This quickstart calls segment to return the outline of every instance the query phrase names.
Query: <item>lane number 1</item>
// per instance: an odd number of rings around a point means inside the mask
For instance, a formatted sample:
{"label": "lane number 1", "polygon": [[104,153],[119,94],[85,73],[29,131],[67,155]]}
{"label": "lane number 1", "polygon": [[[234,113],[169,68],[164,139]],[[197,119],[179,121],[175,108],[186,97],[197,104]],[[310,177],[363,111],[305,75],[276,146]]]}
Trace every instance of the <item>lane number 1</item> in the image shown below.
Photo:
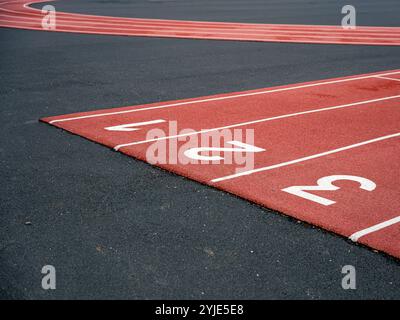
{"label": "lane number 1", "polygon": [[141,122],[127,124],[114,126],[109,127],[105,127],[104,129],[110,131],[129,132],[141,130],[137,127],[145,126],[149,125],[163,123],[167,121],[163,119],[158,119],[156,120]]}

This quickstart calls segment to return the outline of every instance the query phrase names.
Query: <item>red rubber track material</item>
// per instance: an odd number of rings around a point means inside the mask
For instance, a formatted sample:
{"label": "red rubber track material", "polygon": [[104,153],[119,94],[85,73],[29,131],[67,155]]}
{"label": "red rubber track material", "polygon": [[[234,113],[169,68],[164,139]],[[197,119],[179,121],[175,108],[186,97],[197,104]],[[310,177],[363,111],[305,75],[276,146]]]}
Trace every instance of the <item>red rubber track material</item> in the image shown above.
{"label": "red rubber track material", "polygon": [[340,26],[302,25],[278,24],[234,23],[173,20],[130,18],[113,17],[57,12],[56,17],[56,30],[47,30],[42,28],[42,21],[44,14],[39,10],[28,6],[32,3],[46,2],[50,0],[15,0],[0,2],[0,26],[5,27],[35,30],[112,35],[158,37],[202,39],[248,41],[275,42],[310,43],[329,44],[378,45],[387,45],[396,46],[400,45],[400,27],[374,27],[360,26],[355,29],[345,30]]}
{"label": "red rubber track material", "polygon": [[[400,259],[400,69],[376,73],[340,78],[183,100],[86,112],[46,118],[41,120],[104,145],[146,162],[146,153],[156,141],[148,138],[148,133],[154,129],[164,130],[169,136],[155,139],[182,147],[190,136],[182,135],[180,130],[190,128],[197,131],[192,135],[224,129],[254,130],[254,146],[265,150],[254,154],[254,167],[238,173],[239,165],[233,163],[201,164],[166,163],[157,165],[165,169],[234,194],[264,206],[321,227],[394,256]],[[333,179],[328,189],[307,191],[314,199],[309,199],[287,191],[296,186],[317,186],[317,181],[322,178],[321,186],[326,187],[326,178]],[[105,128],[148,121],[159,121],[134,131],[110,131]],[[322,204],[315,200],[315,196],[324,198],[328,204]],[[176,121],[178,129],[171,130],[170,121]],[[367,188],[352,177],[366,181]],[[167,158],[172,154],[167,147]]]}

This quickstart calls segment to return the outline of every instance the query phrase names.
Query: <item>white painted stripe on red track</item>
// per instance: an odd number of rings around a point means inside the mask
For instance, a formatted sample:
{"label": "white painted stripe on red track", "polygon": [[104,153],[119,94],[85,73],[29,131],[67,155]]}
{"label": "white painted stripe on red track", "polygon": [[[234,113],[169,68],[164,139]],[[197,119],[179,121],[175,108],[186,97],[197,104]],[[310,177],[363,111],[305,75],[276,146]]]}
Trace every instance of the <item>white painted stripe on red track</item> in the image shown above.
{"label": "white painted stripe on red track", "polygon": [[[243,94],[238,94],[227,96],[212,98],[197,100],[176,103],[158,106],[141,108],[132,109],[120,111],[111,112],[82,116],[72,117],[61,119],[52,120],[50,123],[55,123],[60,122],[77,120],[98,117],[109,116],[119,114],[123,114],[142,111],[174,107],[198,103],[203,103],[207,102],[218,101],[243,97],[274,93],[306,88],[332,84],[350,81],[362,80],[364,79],[375,78],[381,74],[372,75],[352,78],[346,78],[337,80],[329,81],[325,81],[314,83],[297,86],[267,90],[263,91],[251,92]],[[382,76],[397,74],[400,74],[400,71],[394,71],[396,72],[383,73]]]}
{"label": "white painted stripe on red track", "polygon": [[400,216],[394,218],[381,223],[375,225],[357,232],[353,234],[349,237],[353,242],[357,242],[360,238],[371,233],[375,232],[388,227],[395,224],[400,222]]}
{"label": "white painted stripe on red track", "polygon": [[226,176],[214,179],[209,182],[216,183],[237,178],[244,176],[246,176],[257,173],[275,169],[306,161],[318,158],[332,154],[348,150],[369,144],[393,138],[400,137],[400,132],[394,134],[388,135],[365,141],[343,147],[335,149],[305,157],[269,166],[241,172],[239,173]]}
{"label": "white painted stripe on red track", "polygon": [[380,76],[375,77],[378,78],[388,80],[396,81],[400,82],[400,79],[393,78]]}
{"label": "white painted stripe on red track", "polygon": [[400,95],[392,96],[364,101],[347,104],[336,106],[329,107],[316,109],[294,113],[287,114],[266,118],[249,121],[226,126],[208,129],[192,132],[186,134],[174,135],[151,139],[138,141],[118,145],[113,148],[117,151],[124,147],[142,144],[152,142],[182,137],[200,134],[209,132],[216,131],[238,127],[270,121],[309,114],[327,111],[346,108],[351,107],[389,100],[396,99],[400,98]]}

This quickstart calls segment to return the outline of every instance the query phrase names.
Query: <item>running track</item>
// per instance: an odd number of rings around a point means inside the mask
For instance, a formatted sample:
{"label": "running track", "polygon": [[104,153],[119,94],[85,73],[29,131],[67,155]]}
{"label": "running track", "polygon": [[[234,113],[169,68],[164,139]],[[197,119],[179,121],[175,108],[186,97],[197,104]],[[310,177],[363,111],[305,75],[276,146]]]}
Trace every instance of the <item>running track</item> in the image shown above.
{"label": "running track", "polygon": [[[57,12],[56,21],[56,31],[61,32],[113,35],[180,38],[226,40],[276,42],[311,43],[330,44],[387,45],[400,46],[400,27],[372,27],[360,26],[355,30],[345,30],[340,26],[308,25],[268,24],[234,23],[152,19],[124,18]],[[14,0],[14,1],[0,1],[0,26],[4,27],[37,30],[43,30],[42,25],[43,13],[39,10],[28,6],[31,4],[41,2],[49,2],[49,0]]]}
{"label": "running track", "polygon": [[[194,137],[204,133],[219,132],[224,129],[254,129],[254,140],[250,143],[254,148],[254,167],[239,171],[240,166],[234,163],[185,164],[172,162],[157,165],[168,170],[237,195],[267,207],[319,226],[371,247],[400,258],[400,69],[378,73],[234,93],[185,100],[80,113],[42,119],[46,122],[105,145],[130,156],[147,161],[146,152],[156,143],[164,142],[181,147]],[[166,136],[148,136],[152,129],[162,130]],[[177,157],[166,147],[167,159]],[[220,151],[218,155],[226,158],[227,153]],[[190,127],[193,132],[181,132]],[[178,127],[171,126],[171,121],[175,121]]]}

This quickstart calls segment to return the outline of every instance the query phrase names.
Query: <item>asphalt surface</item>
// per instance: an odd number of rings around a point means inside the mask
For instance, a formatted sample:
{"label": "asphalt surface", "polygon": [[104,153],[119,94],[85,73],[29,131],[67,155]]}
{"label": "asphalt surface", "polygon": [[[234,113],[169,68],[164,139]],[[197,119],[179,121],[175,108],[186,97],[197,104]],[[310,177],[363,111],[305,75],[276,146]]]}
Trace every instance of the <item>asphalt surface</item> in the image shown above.
{"label": "asphalt surface", "polygon": [[[24,299],[223,299],[389,299],[400,298],[400,261],[353,244],[340,237],[255,205],[233,196],[161,170],[45,124],[37,122],[40,117],[90,110],[186,98],[400,68],[400,47],[293,44],[145,38],[52,33],[22,30],[0,29],[0,94],[1,98],[0,137],[0,297]],[[205,20],[286,23],[339,24],[342,1],[194,1],[95,1],[71,0],[54,3],[57,10],[119,16]],[[395,26],[399,22],[400,5],[398,1],[368,1],[352,1],[359,9],[358,24]],[[57,290],[46,291],[41,288],[41,267],[47,264],[54,265],[57,271]],[[341,268],[350,264],[357,269],[357,290],[343,290]]]}

